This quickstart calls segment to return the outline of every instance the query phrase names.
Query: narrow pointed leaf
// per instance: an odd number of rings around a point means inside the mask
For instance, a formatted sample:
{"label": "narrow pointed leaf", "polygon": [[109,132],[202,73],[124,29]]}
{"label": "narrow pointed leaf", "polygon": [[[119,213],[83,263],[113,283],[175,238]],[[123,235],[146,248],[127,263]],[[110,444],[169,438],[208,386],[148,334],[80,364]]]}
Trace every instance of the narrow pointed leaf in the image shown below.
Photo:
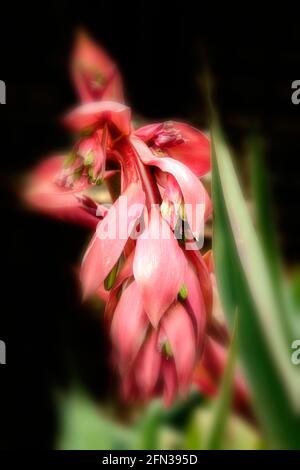
{"label": "narrow pointed leaf", "polygon": [[223,198],[225,206],[225,212],[228,219],[239,261],[247,279],[247,283],[255,307],[256,315],[269,349],[273,356],[287,393],[295,408],[300,412],[300,375],[291,364],[290,357],[289,345],[282,327],[280,309],[277,302],[269,272],[264,256],[262,248],[252,223],[232,162],[228,147],[222,138],[221,132],[215,122],[213,130],[213,142],[215,163],[219,173],[221,197]]}
{"label": "narrow pointed leaf", "polygon": [[282,326],[289,342],[300,335],[300,322],[297,320],[289,288],[283,272],[282,262],[279,251],[278,241],[275,235],[275,227],[274,218],[271,201],[270,188],[265,165],[262,140],[257,135],[253,135],[249,142],[249,152],[251,173],[252,196],[254,201],[256,222],[259,236],[272,283],[275,296],[280,309],[281,316],[280,318]]}
{"label": "narrow pointed leaf", "polygon": [[232,336],[232,338],[226,365],[217,401],[214,403],[214,407],[210,432],[207,441],[207,449],[212,450],[221,449],[226,429],[227,422],[230,415],[231,408],[234,373],[234,369],[236,353],[237,329],[237,314],[236,316]]}
{"label": "narrow pointed leaf", "polygon": [[[254,402],[256,411],[270,445],[276,448],[300,448],[299,436],[300,428],[300,420],[292,406],[290,394],[287,389],[286,376],[284,381],[278,365],[278,354],[272,349],[282,347],[282,338],[278,344],[276,335],[272,340],[266,338],[266,326],[272,331],[273,323],[276,321],[273,314],[266,325],[258,311],[258,305],[254,302],[253,291],[251,292],[245,268],[242,264],[237,245],[241,242],[233,231],[229,217],[236,215],[234,202],[242,197],[239,189],[236,188],[237,182],[227,147],[220,140],[220,133],[214,134],[213,156],[213,190],[214,212],[214,256],[219,289],[226,316],[230,324],[232,324],[237,306],[239,313],[239,350]],[[245,213],[244,217],[239,217],[236,221],[239,225],[243,224],[245,218],[249,218],[244,202],[238,201]],[[221,171],[223,177],[222,182],[230,173],[230,178],[226,183],[227,199],[225,200],[225,190],[221,183]],[[263,288],[262,297],[265,306],[268,300],[267,294]],[[287,355],[284,363],[285,367],[290,370],[290,359]],[[252,253],[249,245],[247,246],[248,253]],[[247,227],[251,223],[247,219]],[[225,165],[220,164],[224,159]],[[235,187],[233,191],[229,189]]]}

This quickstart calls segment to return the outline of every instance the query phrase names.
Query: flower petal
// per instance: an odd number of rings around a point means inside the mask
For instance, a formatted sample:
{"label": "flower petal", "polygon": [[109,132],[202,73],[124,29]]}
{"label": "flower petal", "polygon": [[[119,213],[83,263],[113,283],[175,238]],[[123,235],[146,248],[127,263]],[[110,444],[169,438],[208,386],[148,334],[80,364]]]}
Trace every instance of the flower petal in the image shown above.
{"label": "flower petal", "polygon": [[158,335],[156,330],[153,330],[150,335],[147,339],[139,352],[137,363],[134,365],[136,382],[140,390],[141,395],[146,398],[149,398],[153,392],[157,383],[159,375],[161,362],[161,354],[158,348]]}
{"label": "flower petal", "polygon": [[137,286],[135,282],[132,282],[123,292],[116,309],[112,320],[111,333],[112,339],[114,346],[118,352],[118,365],[123,372],[129,368],[136,356],[141,346],[144,339],[149,321],[143,309],[143,302]]}
{"label": "flower petal", "polygon": [[[193,173],[199,177],[204,175],[209,172],[211,168],[210,147],[210,142],[207,136],[203,133],[190,125],[183,123],[172,121],[172,125],[177,132],[178,130],[184,141],[184,142],[166,148],[166,153],[170,156],[180,161],[188,167]],[[137,136],[145,142],[148,142],[154,139],[158,132],[163,129],[164,123],[155,123],[143,127],[134,132],[136,136]]]}
{"label": "flower petal", "polygon": [[208,138],[205,134],[193,127],[183,123],[173,122],[175,128],[179,130],[185,142],[176,146],[168,148],[168,154],[172,157],[182,162],[194,173],[199,177],[200,177],[208,173],[211,169],[210,146],[210,142]]}
{"label": "flower petal", "polygon": [[145,198],[144,193],[138,184],[132,183],[118,199],[110,209],[104,219],[98,225],[97,230],[88,247],[82,262],[81,273],[81,278],[83,286],[84,297],[94,293],[110,272],[118,260],[123,250],[132,229],[132,225],[141,215],[143,211]]}
{"label": "flower petal", "polygon": [[206,310],[199,280],[196,273],[193,268],[189,262],[186,272],[185,279],[185,284],[187,287],[188,294],[187,298],[185,302],[185,306],[192,319],[196,323],[197,339],[197,349],[200,353],[204,346],[205,333],[206,325]]}
{"label": "flower petal", "polygon": [[92,131],[97,128],[102,128],[106,123],[115,128],[122,134],[129,135],[131,128],[131,115],[130,108],[122,104],[112,101],[99,101],[84,104],[76,108],[67,114],[64,119],[64,123],[72,130],[76,132],[80,132],[87,129]]}
{"label": "flower petal", "polygon": [[178,386],[177,381],[177,376],[174,361],[165,359],[163,359],[162,366],[162,370],[161,374],[163,378],[163,397],[165,406],[170,406],[173,402],[176,395]]}
{"label": "flower petal", "polygon": [[134,131],[134,134],[142,140],[147,143],[150,142],[163,127],[163,123],[155,123],[153,124],[149,124],[138,129]]}
{"label": "flower petal", "polygon": [[82,102],[87,102],[103,100],[105,99],[123,102],[123,90],[121,76],[115,64],[101,47],[95,44],[86,33],[80,31],[77,37],[71,61],[71,73],[80,98]]}
{"label": "flower petal", "polygon": [[196,269],[197,274],[203,295],[205,305],[206,309],[206,314],[208,318],[210,318],[212,309],[213,295],[212,284],[211,277],[208,271],[207,267],[201,254],[199,251],[189,250],[185,252],[188,258]]}
{"label": "flower petal", "polygon": [[193,382],[199,389],[203,394],[210,397],[215,395],[217,391],[217,386],[214,379],[210,373],[210,371],[201,363],[203,362],[199,362],[196,367],[195,372],[193,378]]}
{"label": "flower petal", "polygon": [[50,216],[70,222],[74,223],[78,223],[89,228],[95,229],[100,219],[96,216],[97,210],[97,206],[88,208],[82,202],[82,198],[72,190],[67,190],[57,185],[55,181],[62,168],[65,156],[54,156],[45,160],[37,166],[31,174],[22,196],[27,203],[34,208]]}
{"label": "flower petal", "polygon": [[196,354],[195,335],[192,322],[188,314],[182,304],[177,302],[171,306],[167,313],[162,320],[162,328],[165,333],[173,354],[177,373],[179,386],[184,392],[190,383],[195,364]]}
{"label": "flower petal", "polygon": [[163,157],[155,156],[143,141],[135,136],[131,136],[130,140],[136,151],[144,163],[148,165],[153,165],[158,167],[163,171],[167,172],[173,175],[179,184],[184,200],[186,214],[192,232],[197,240],[203,230],[203,215],[206,219],[211,213],[211,203],[208,195],[204,187],[200,181],[191,170],[182,163],[169,157]]}
{"label": "flower petal", "polygon": [[137,240],[135,255],[133,265],[134,276],[143,298],[144,304],[144,308],[153,326],[156,327],[164,313],[175,299],[183,282],[186,265],[186,260],[168,224],[161,216],[157,208],[152,208],[149,223],[142,235]]}

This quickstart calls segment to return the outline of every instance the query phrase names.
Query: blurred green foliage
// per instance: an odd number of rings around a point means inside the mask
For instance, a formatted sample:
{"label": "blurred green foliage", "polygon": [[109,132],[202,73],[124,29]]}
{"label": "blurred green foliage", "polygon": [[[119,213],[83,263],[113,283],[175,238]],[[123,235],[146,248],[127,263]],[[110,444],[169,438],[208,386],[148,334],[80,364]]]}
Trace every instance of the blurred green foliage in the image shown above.
{"label": "blurred green foliage", "polygon": [[[208,448],[208,434],[215,424],[216,410],[215,405],[211,402],[195,400],[196,393],[192,393],[186,400],[177,402],[172,408],[166,410],[160,401],[155,400],[144,407],[138,418],[133,423],[121,424],[117,419],[112,417],[106,405],[96,405],[87,394],[75,386],[72,390],[58,399],[59,432],[57,436],[56,449],[75,450],[134,450],[143,449],[147,450],[182,449],[191,450]],[[224,424],[220,446],[221,449],[257,449],[262,448],[262,439],[257,431],[236,415],[230,414],[229,409]],[[185,420],[181,418],[185,410]]]}
{"label": "blurred green foliage", "polygon": [[[215,116],[214,115],[212,129],[213,145],[213,155],[214,253],[219,292],[228,322],[231,326],[237,309],[239,316],[239,341],[238,348],[252,394],[256,412],[270,448],[296,449],[300,447],[300,393],[300,369],[292,365],[290,351],[292,333],[295,329],[295,323],[291,323],[289,291],[280,266],[276,245],[273,239],[269,206],[265,197],[265,178],[263,165],[256,161],[255,170],[257,174],[254,187],[256,211],[258,215],[260,236],[258,236],[242,193],[231,155]],[[256,159],[261,158],[256,146]]]}

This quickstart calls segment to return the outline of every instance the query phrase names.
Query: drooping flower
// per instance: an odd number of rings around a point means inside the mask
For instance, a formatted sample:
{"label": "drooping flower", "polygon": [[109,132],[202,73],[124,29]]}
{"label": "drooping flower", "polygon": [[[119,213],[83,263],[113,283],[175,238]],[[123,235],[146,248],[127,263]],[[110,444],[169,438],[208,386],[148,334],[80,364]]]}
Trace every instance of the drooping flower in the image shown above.
{"label": "drooping flower", "polygon": [[137,240],[133,265],[133,271],[135,279],[143,300],[144,308],[153,326],[157,327],[162,316],[176,298],[184,281],[186,266],[186,260],[182,251],[171,229],[161,216],[157,208],[155,207],[151,209],[149,224],[141,235]]}
{"label": "drooping flower", "polygon": [[[144,398],[163,394],[168,404],[177,393],[186,391],[191,382],[195,364],[204,347],[204,339],[211,301],[210,280],[207,268],[197,250],[196,261],[188,252],[184,243],[176,238],[173,224],[163,217],[161,207],[163,203],[159,186],[166,180],[166,191],[168,191],[168,179],[184,208],[188,222],[191,226],[191,235],[199,236],[210,201],[203,186],[191,170],[182,163],[167,156],[157,156],[147,144],[132,132],[119,138],[111,152],[120,162],[122,192],[110,210],[100,223],[82,262],[81,279],[86,296],[109,284],[110,291],[106,311],[107,324],[111,328],[115,359],[123,379],[125,396]],[[154,363],[152,373],[141,365],[146,361]],[[113,238],[109,236],[106,226],[116,228]],[[131,209],[136,203],[140,209],[133,211],[136,218],[132,219]],[[138,226],[138,229],[133,240],[130,233]],[[197,219],[192,212],[197,210],[202,209]],[[127,206],[120,212],[124,197]],[[186,210],[186,203],[191,205],[190,211]],[[158,167],[161,174],[156,174]],[[166,193],[171,197],[170,191]]]}
{"label": "drooping flower", "polygon": [[[106,161],[110,135],[106,128],[105,123],[111,122],[110,128],[116,136],[116,129],[120,129],[121,133],[129,130],[130,120],[129,109],[123,106],[123,86],[121,77],[117,67],[105,51],[93,42],[86,33],[81,31],[77,36],[71,60],[71,70],[72,78],[81,102],[92,104],[82,107],[78,107],[65,117],[65,122],[71,130],[80,134],[73,148],[63,156],[51,156],[36,167],[28,177],[26,186],[22,196],[32,207],[53,217],[95,228],[105,211],[86,191],[92,185],[99,184],[114,174],[114,171],[105,171]],[[107,100],[107,104],[93,105],[94,101],[98,102]],[[93,129],[92,124],[96,117],[97,129]]]}
{"label": "drooping flower", "polygon": [[210,159],[210,145],[208,137],[203,133],[187,124],[173,121],[166,121],[168,122],[147,125],[135,131],[135,135],[145,142],[158,154],[172,157],[186,165],[195,175],[199,177],[203,176],[209,172],[211,164]]}
{"label": "drooping flower", "polygon": [[[157,328],[153,328],[145,311],[141,293],[134,280],[124,291],[116,309],[112,322],[112,338],[118,365],[123,376],[123,391],[126,399],[148,399],[152,397],[163,395],[166,404],[169,405],[175,397],[178,391],[186,393],[190,384],[197,357],[198,344],[192,320],[184,305],[178,301],[174,302],[166,312],[162,320]],[[129,305],[133,306],[129,316],[128,311]]]}
{"label": "drooping flower", "polygon": [[80,31],[77,36],[71,62],[71,74],[78,93],[79,97],[82,102],[89,102],[105,100],[111,100],[123,102],[123,88],[121,76],[116,65],[106,53],[106,52],[92,41],[85,32]]}
{"label": "drooping flower", "polygon": [[198,239],[202,231],[204,218],[208,218],[211,213],[211,204],[207,192],[199,179],[186,165],[181,162],[166,155],[157,155],[155,149],[146,145],[137,135],[131,135],[131,142],[140,158],[145,165],[153,166],[158,168],[163,172],[167,174],[171,174],[177,182],[183,198],[187,221],[194,236]]}
{"label": "drooping flower", "polygon": [[[171,403],[177,393],[186,393],[193,380],[194,370],[205,348],[205,340],[211,313],[212,298],[211,279],[206,265],[199,251],[199,244],[204,235],[204,223],[211,213],[211,201],[199,178],[210,170],[210,153],[209,140],[203,133],[183,123],[173,122],[153,124],[134,131],[130,109],[123,104],[123,95],[118,72],[112,62],[87,39],[81,37],[75,49],[73,60],[73,76],[82,104],[66,115],[63,122],[76,136],[75,144],[65,159],[61,157],[45,162],[45,168],[35,170],[26,199],[48,213],[81,222],[95,230],[82,261],[80,276],[84,298],[96,293],[106,299],[105,319],[112,338],[114,358],[122,377],[124,396],[145,399],[163,394],[166,404]],[[118,191],[112,194],[113,205],[108,209],[98,204],[91,191],[113,174],[119,176]],[[187,232],[179,239],[181,225],[187,226]]]}
{"label": "drooping flower", "polygon": [[[125,211],[122,210],[121,203],[119,198],[110,209],[107,214],[97,227],[97,231],[93,237],[82,261],[81,276],[83,287],[83,291],[85,297],[95,292],[108,275],[118,261],[122,253],[130,235],[130,225],[141,216],[143,211],[145,198],[144,193],[139,185],[135,183],[131,183],[123,194],[126,201],[127,206]],[[137,210],[134,214],[134,218],[128,215],[130,208],[136,206]],[[112,233],[109,232],[111,226]]]}
{"label": "drooping flower", "polygon": [[125,105],[113,102],[99,102],[79,106],[66,115],[64,122],[73,132],[89,134],[85,136],[80,135],[72,150],[65,157],[59,156],[51,157],[36,168],[31,174],[24,193],[25,198],[32,206],[49,214],[70,221],[78,222],[93,228],[100,222],[98,217],[103,212],[100,208],[99,204],[93,203],[89,195],[84,193],[92,186],[100,184],[116,172],[105,170],[108,152],[113,148],[113,140],[130,133],[130,109]]}
{"label": "drooping flower", "polygon": [[[75,191],[65,187],[59,182],[62,174],[64,162],[67,156],[54,156],[47,159],[37,166],[33,172],[29,176],[23,195],[23,199],[34,208],[51,216],[65,221],[78,223],[91,229],[95,229],[99,221],[106,213],[107,209],[99,204],[91,198],[78,190]],[[110,176],[109,171],[104,177]]]}

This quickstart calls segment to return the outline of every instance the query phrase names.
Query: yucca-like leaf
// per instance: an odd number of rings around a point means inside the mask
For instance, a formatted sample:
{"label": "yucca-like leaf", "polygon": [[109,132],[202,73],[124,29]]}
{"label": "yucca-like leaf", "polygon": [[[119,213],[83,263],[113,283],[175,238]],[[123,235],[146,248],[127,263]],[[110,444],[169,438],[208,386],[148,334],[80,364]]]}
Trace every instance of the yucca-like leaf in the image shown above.
{"label": "yucca-like leaf", "polygon": [[225,434],[228,418],[230,414],[232,401],[232,392],[236,351],[236,342],[238,318],[237,313],[234,323],[232,338],[229,350],[226,367],[223,376],[218,397],[213,405],[213,412],[210,431],[207,437],[206,446],[208,450],[215,450],[222,449],[222,446]]}
{"label": "yucca-like leaf", "polygon": [[300,338],[300,318],[296,313],[296,307],[293,302],[291,289],[283,272],[282,261],[279,252],[278,242],[276,235],[273,210],[271,200],[269,182],[265,165],[264,147],[262,139],[256,134],[253,134],[248,142],[248,150],[251,172],[251,183],[255,214],[255,220],[259,237],[261,242],[262,251],[263,250],[274,292],[281,316],[281,324],[290,345],[295,338]]}
{"label": "yucca-like leaf", "polygon": [[239,313],[239,348],[258,414],[271,446],[278,448],[300,448],[300,442],[298,437],[300,430],[299,407],[300,373],[291,363],[289,346],[281,324],[282,316],[277,304],[272,282],[261,245],[254,229],[233,165],[229,150],[215,119],[212,132],[213,162],[214,239],[214,252],[219,289],[224,308],[229,324],[233,324],[236,308]]}

